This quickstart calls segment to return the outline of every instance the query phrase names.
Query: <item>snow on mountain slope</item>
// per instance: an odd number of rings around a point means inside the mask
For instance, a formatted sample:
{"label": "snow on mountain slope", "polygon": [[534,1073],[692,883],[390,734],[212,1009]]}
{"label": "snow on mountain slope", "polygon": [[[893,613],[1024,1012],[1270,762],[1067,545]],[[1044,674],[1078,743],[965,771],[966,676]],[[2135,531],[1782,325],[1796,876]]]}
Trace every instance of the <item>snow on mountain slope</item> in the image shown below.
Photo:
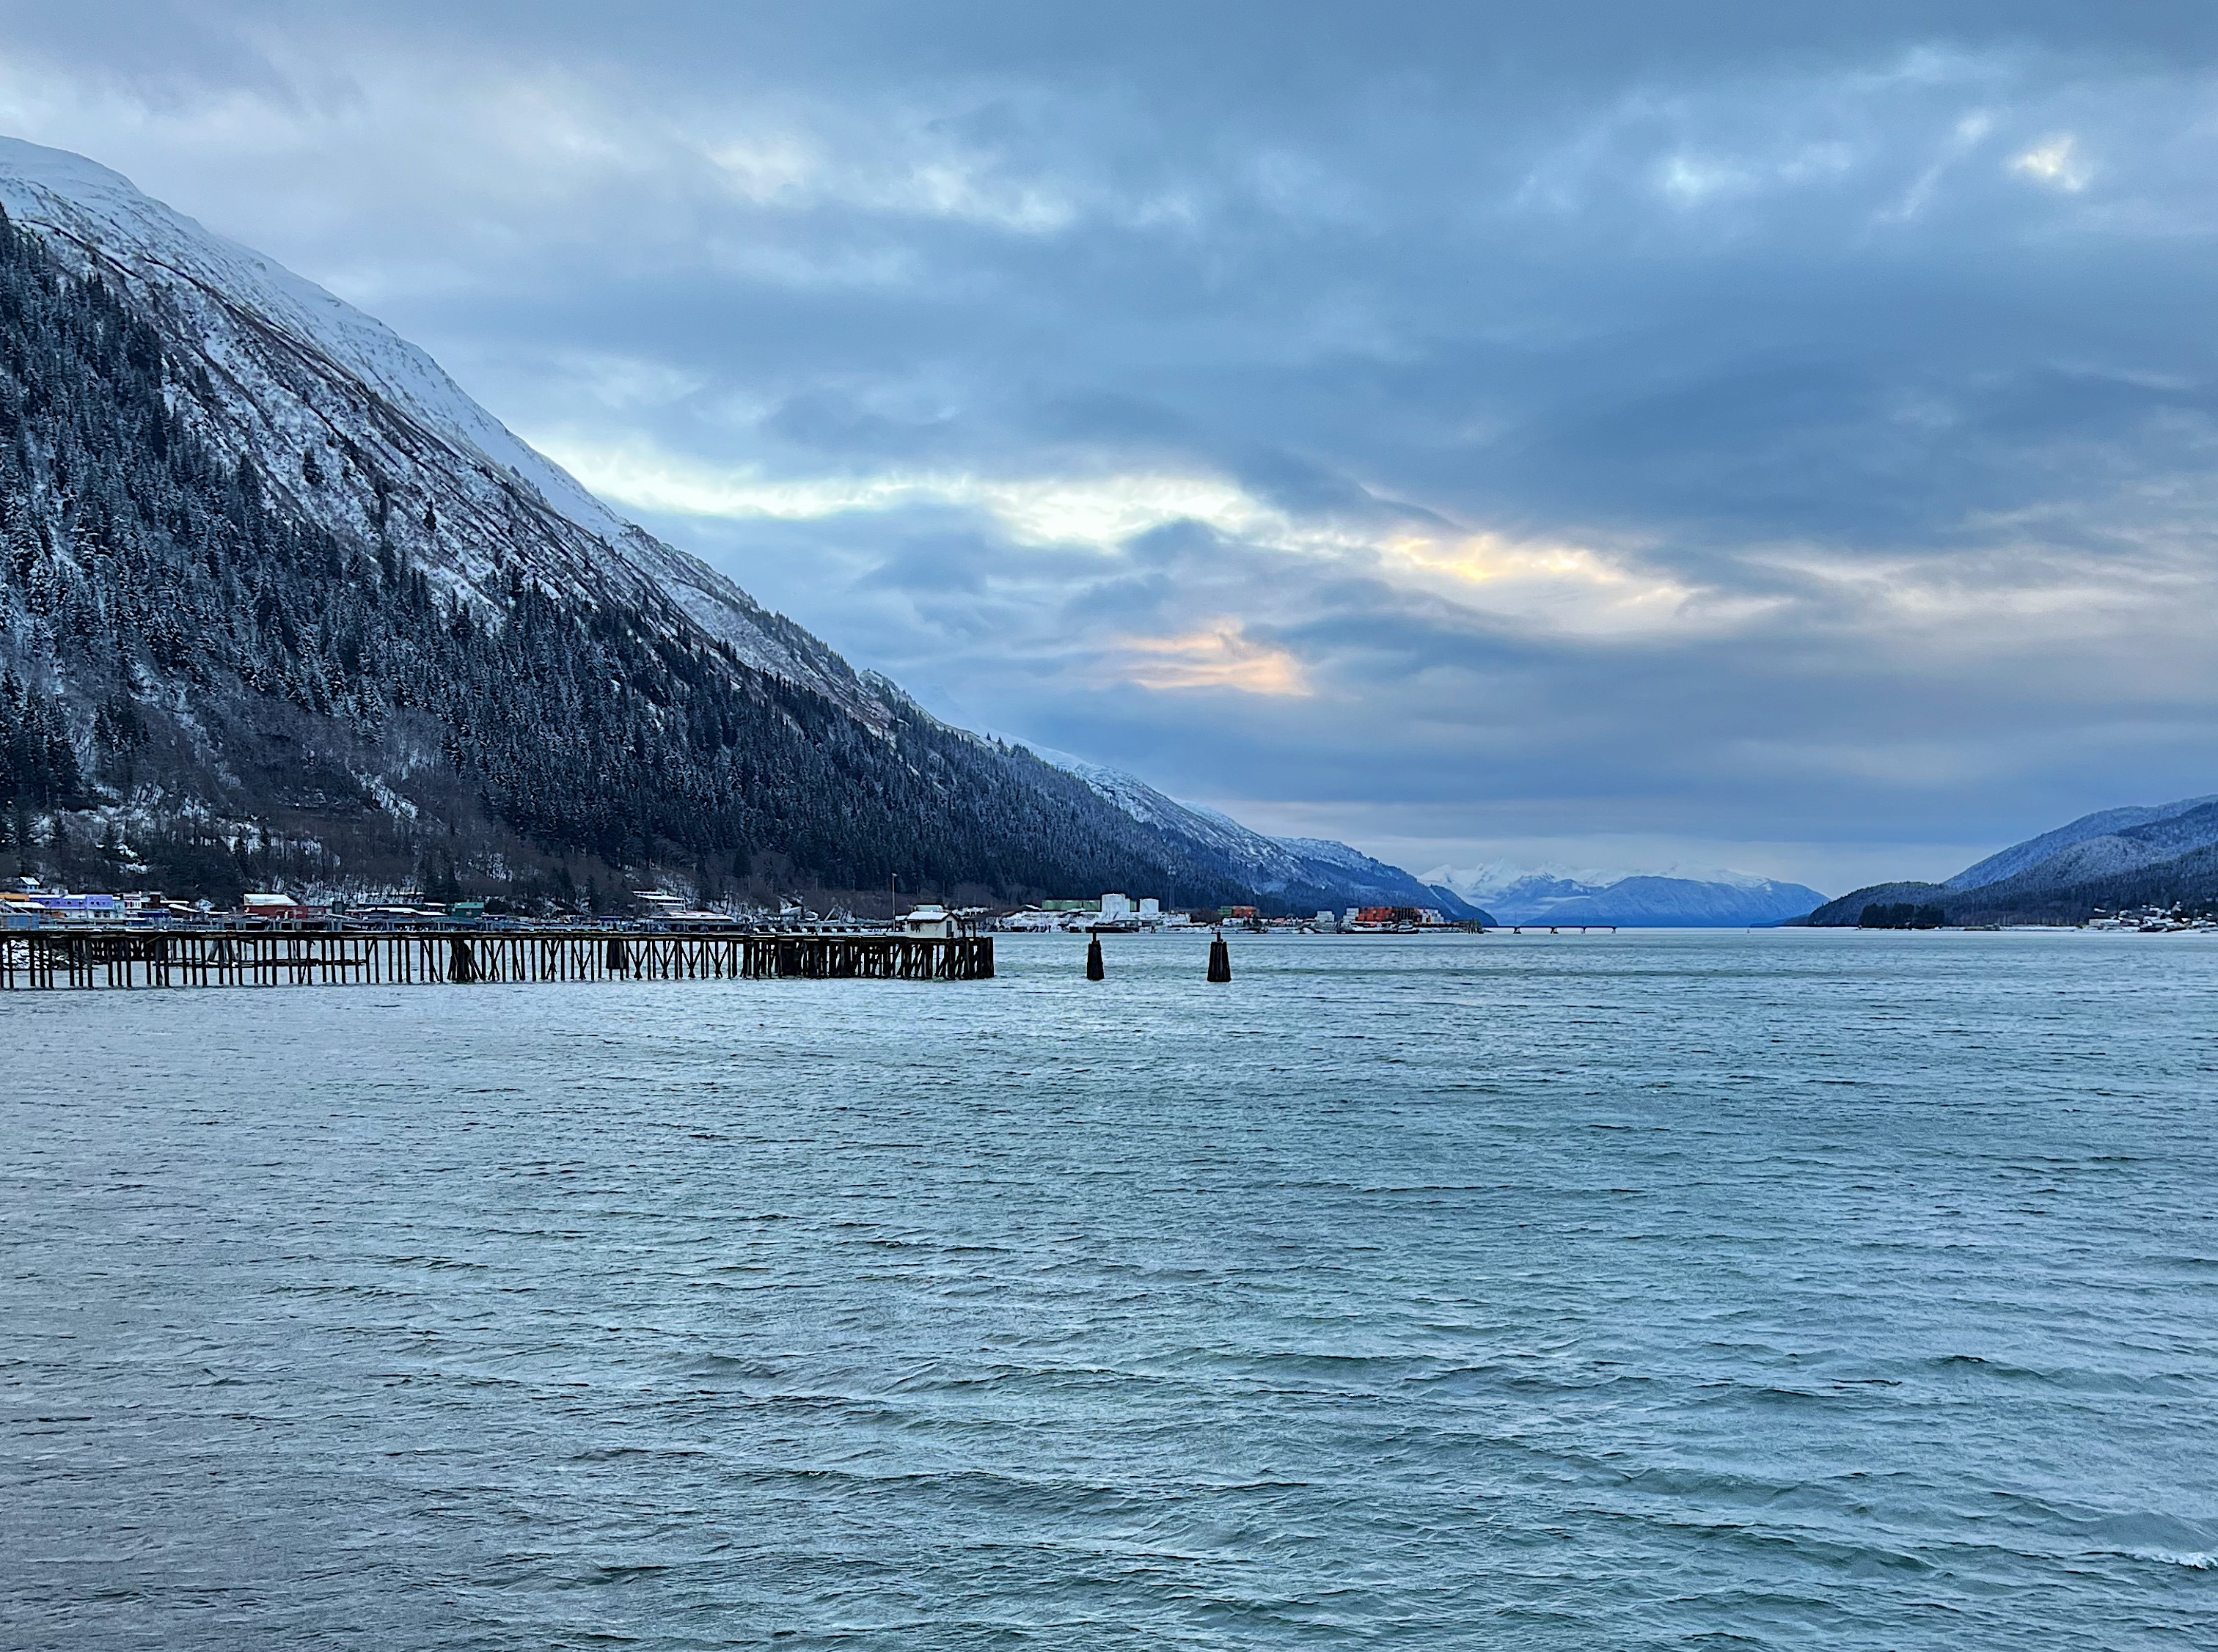
{"label": "snow on mountain slope", "polygon": [[834,652],[794,623],[766,611],[724,576],[625,522],[467,395],[425,353],[327,292],[144,195],[121,176],[73,154],[0,138],[0,205],[77,269],[96,274],[146,304],[170,346],[205,369],[214,393],[201,434],[229,459],[251,458],[265,482],[314,517],[412,554],[452,594],[484,598],[496,582],[525,577],[564,595],[623,601],[666,616],[674,637],[697,628],[730,647],[743,663],[820,690],[871,727],[884,727],[886,709]]}
{"label": "snow on mountain slope", "polygon": [[[2135,829],[2165,822],[2218,803],[2218,796],[2203,795],[2154,806],[2128,806],[2091,813],[2056,829],[1998,851],[1946,881],[1942,887],[1953,890],[1970,890],[1998,883],[2033,869],[2062,851],[2097,838],[2135,833]],[[2170,852],[2176,854],[2213,839],[2183,843]]]}
{"label": "snow on mountain slope", "polygon": [[1303,881],[1301,860],[1275,840],[1251,830],[1217,811],[1177,801],[1131,775],[1034,744],[1028,748],[1044,761],[1083,780],[1095,793],[1140,822],[1214,851],[1248,875],[1283,885]]}
{"label": "snow on mountain slope", "polygon": [[[1958,893],[1976,890],[2027,895],[2141,872],[2218,844],[2218,800],[2206,795],[2152,807],[2132,807],[2099,812],[1984,860],[1942,887]],[[1989,875],[1997,866],[2004,869],[2003,876]]]}
{"label": "snow on mountain slope", "polygon": [[1402,871],[1339,841],[1306,838],[1283,838],[1272,840],[1310,867],[1329,867],[1345,873],[1372,875],[1382,869],[1395,872]]}
{"label": "snow on mountain slope", "polygon": [[1437,909],[1451,919],[1491,922],[1491,914],[1451,888],[1424,882],[1400,867],[1380,861],[1339,841],[1302,838],[1285,838],[1272,840],[1301,863],[1307,887],[1335,892],[1364,905],[1384,904]]}
{"label": "snow on mountain slope", "polygon": [[1679,865],[1638,869],[1575,867],[1552,862],[1533,866],[1503,859],[1461,870],[1443,867],[1428,875],[1430,881],[1450,883],[1470,898],[1490,899],[1512,890],[1528,889],[1540,883],[1576,887],[1589,893],[1637,877],[1667,879],[1755,892],[1772,886],[1772,881],[1756,875],[1720,869]]}
{"label": "snow on mountain slope", "polygon": [[[2134,871],[2172,858],[2178,851],[2154,846],[2123,835],[2111,833],[2085,839],[2057,851],[2004,882],[2063,885]],[[1996,886],[1985,884],[1973,887],[1992,888]]]}
{"label": "snow on mountain slope", "polygon": [[1743,873],[1711,871],[1692,875],[1568,872],[1564,869],[1521,869],[1508,863],[1496,863],[1461,873],[1444,868],[1429,875],[1428,882],[1448,884],[1466,900],[1482,903],[1503,924],[1600,924],[1633,927],[1731,927],[1780,922],[1805,915],[1823,903],[1825,897],[1814,889]]}
{"label": "snow on mountain slope", "polygon": [[1818,925],[1855,925],[1868,904],[1939,904],[1954,922],[2073,922],[2097,912],[2142,904],[2210,900],[2218,850],[2218,797],[2203,795],[2156,806],[2132,806],[2099,811],[1993,854],[1942,884],[1888,883],[1851,891],[1812,915]]}
{"label": "snow on mountain slope", "polygon": [[2116,835],[2172,857],[2218,844],[2218,798],[2186,800],[2193,806],[2184,809],[2169,807],[2154,819],[2121,832]]}
{"label": "snow on mountain slope", "polygon": [[1028,748],[1044,760],[1079,777],[1100,796],[1143,824],[1189,847],[1221,857],[1229,870],[1266,894],[1307,894],[1315,899],[1441,907],[1454,918],[1481,918],[1484,914],[1453,891],[1431,888],[1406,871],[1336,841],[1306,838],[1276,838],[1255,832],[1216,809],[1176,801],[1131,775],[1035,744]]}

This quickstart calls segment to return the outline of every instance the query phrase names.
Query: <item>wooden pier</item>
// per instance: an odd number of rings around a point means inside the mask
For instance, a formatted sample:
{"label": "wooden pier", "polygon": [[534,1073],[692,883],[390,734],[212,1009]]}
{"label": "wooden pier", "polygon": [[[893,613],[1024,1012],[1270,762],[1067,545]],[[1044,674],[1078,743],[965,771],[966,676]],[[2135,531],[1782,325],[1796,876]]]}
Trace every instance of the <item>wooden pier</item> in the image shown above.
{"label": "wooden pier", "polygon": [[289,931],[145,930],[84,926],[0,933],[0,989],[351,984],[393,985],[767,979],[983,980],[994,974],[992,937],[920,938],[877,934],[771,933],[724,931],[633,932],[593,929]]}

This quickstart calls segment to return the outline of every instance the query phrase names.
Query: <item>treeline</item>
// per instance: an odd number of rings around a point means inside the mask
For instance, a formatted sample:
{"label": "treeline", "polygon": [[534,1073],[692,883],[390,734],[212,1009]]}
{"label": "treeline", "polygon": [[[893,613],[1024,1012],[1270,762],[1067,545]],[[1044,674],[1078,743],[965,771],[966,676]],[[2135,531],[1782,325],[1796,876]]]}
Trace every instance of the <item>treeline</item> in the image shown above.
{"label": "treeline", "polygon": [[1856,926],[1864,929],[1911,930],[1930,930],[1942,928],[1948,923],[1948,915],[1941,906],[1904,903],[1869,903],[1862,907]]}
{"label": "treeline", "polygon": [[[148,845],[177,845],[164,873],[218,894],[251,873],[263,841],[304,841],[336,881],[437,863],[450,882],[579,890],[579,874],[678,868],[703,892],[765,877],[833,890],[975,891],[1006,899],[1125,887],[1230,902],[1248,894],[1226,872],[1162,843],[1069,776],[903,709],[881,735],[813,691],[752,670],[679,616],[561,598],[518,572],[490,597],[442,586],[383,535],[362,542],[301,517],[245,463],[228,463],[194,434],[195,404],[218,393],[198,363],[172,358],[156,331],[97,279],[77,279],[0,212],[0,805],[11,813],[11,847],[28,862],[68,834],[20,820],[106,801],[127,803]],[[236,822],[257,823],[244,850]]]}

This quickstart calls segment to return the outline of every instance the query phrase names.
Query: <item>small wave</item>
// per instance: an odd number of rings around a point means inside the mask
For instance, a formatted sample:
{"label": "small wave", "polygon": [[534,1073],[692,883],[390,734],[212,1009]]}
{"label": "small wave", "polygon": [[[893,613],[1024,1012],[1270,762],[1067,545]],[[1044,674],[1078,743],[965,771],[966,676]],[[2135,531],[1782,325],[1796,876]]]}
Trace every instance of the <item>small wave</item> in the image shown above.
{"label": "small wave", "polygon": [[2218,1569],[2218,1556],[2207,1552],[2178,1552],[2159,1550],[2137,1550],[2126,1552],[2130,1558],[2164,1564],[2186,1569],[2203,1571]]}
{"label": "small wave", "polygon": [[567,1583],[557,1584],[557,1587],[592,1587],[626,1585],[657,1577],[671,1569],[668,1565],[642,1562],[626,1564],[594,1564]]}
{"label": "small wave", "polygon": [[783,1368],[776,1363],[743,1357],[711,1352],[693,1356],[680,1362],[687,1374],[701,1376],[731,1376],[769,1378],[782,1375]]}
{"label": "small wave", "polygon": [[2091,1395],[2197,1395],[2207,1385],[2196,1374],[2189,1371],[2156,1370],[2140,1372],[2064,1366],[2047,1370],[2032,1368],[2002,1360],[1961,1353],[1926,1358],[1911,1363],[1911,1367],[1942,1377],[1978,1377],[2006,1383],[2034,1384],[2072,1393]]}
{"label": "small wave", "polygon": [[1969,1354],[1956,1353],[1931,1358],[1924,1362],[1930,1369],[1938,1372],[1977,1373],[1983,1376],[2015,1380],[2025,1380],[2047,1383],[2055,1380],[2050,1374],[2030,1368]]}

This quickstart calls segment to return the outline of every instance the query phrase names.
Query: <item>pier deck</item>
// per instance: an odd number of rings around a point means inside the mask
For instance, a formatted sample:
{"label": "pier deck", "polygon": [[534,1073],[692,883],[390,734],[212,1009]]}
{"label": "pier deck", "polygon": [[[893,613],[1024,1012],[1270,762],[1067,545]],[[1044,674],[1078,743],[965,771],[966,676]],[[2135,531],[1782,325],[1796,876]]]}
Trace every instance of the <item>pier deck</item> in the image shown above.
{"label": "pier deck", "polygon": [[852,978],[932,981],[982,980],[994,974],[991,937],[920,938],[889,935],[765,933],[727,931],[616,932],[598,929],[489,931],[411,930],[333,931],[143,930],[85,926],[0,934],[0,990],[335,984],[381,985],[796,978]]}

